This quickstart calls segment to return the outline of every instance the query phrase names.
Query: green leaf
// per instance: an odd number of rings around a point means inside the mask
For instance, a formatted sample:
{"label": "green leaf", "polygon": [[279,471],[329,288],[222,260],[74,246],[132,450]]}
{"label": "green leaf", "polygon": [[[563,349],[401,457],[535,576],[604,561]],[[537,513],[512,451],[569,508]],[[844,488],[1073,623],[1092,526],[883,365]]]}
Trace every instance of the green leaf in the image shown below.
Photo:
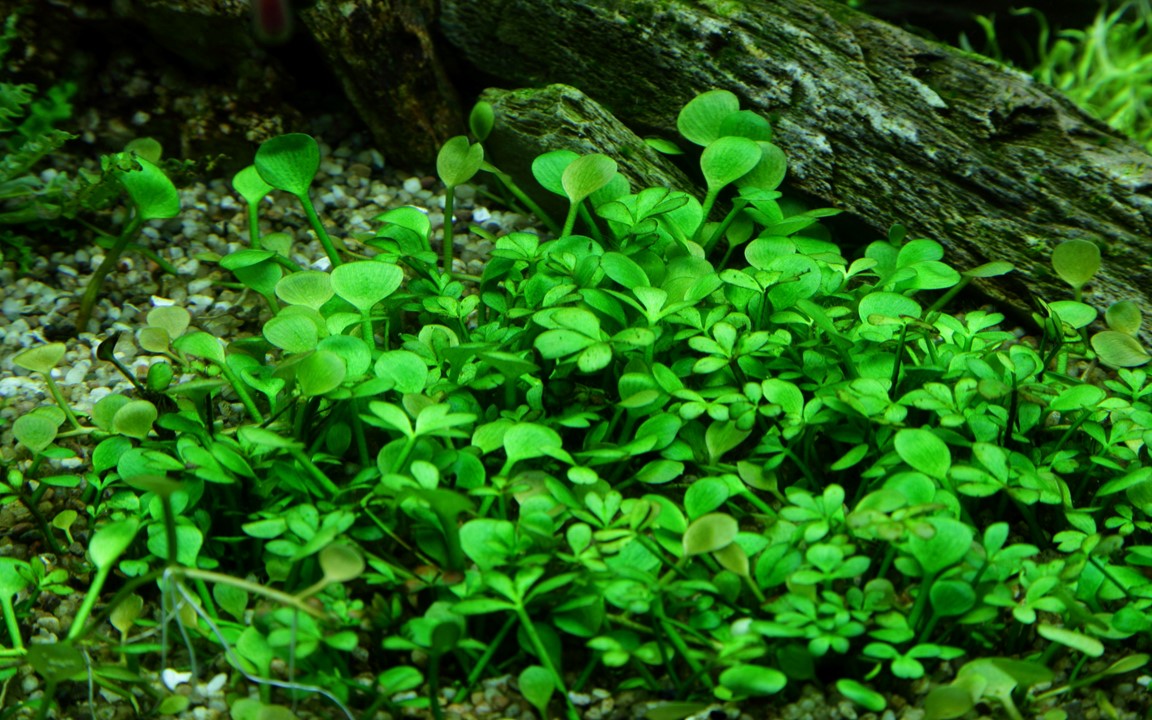
{"label": "green leaf", "polygon": [[256,204],[275,188],[265,182],[254,165],[249,165],[235,174],[232,181],[232,186],[250,206]]}
{"label": "green leaf", "polygon": [[875,316],[881,318],[902,319],[903,317],[920,318],[922,313],[921,306],[913,299],[897,293],[885,292],[874,292],[867,295],[860,301],[858,309],[859,316],[864,323],[876,324]]}
{"label": "green leaf", "polygon": [[238,621],[243,622],[249,599],[249,594],[245,590],[226,583],[215,583],[212,588],[213,597],[218,605]]}
{"label": "green leaf", "polygon": [[702,516],[719,508],[729,497],[729,491],[727,483],[720,478],[712,477],[706,477],[694,481],[685,493],[684,508],[690,518],[694,519]]}
{"label": "green leaf", "polygon": [[300,133],[291,133],[272,138],[264,142],[257,151],[254,164],[260,177],[271,186],[298,196],[305,196],[319,168],[320,160],[319,144],[311,136]]}
{"label": "green leaf", "polygon": [[944,480],[951,465],[951,453],[946,443],[930,430],[905,428],[897,432],[894,443],[896,451],[902,460],[910,466],[934,478]]}
{"label": "green leaf", "polygon": [[562,458],[571,464],[571,459],[563,449],[561,436],[554,430],[540,424],[522,422],[514,425],[505,432],[503,438],[503,446],[507,455],[509,463],[513,463],[528,459],[545,456]]}
{"label": "green leaf", "polygon": [[580,157],[577,153],[569,150],[557,150],[539,155],[533,160],[531,168],[534,177],[541,186],[553,193],[564,197],[568,197],[562,181],[565,170],[570,164]]}
{"label": "green leaf", "polygon": [[479,143],[470,144],[467,137],[460,135],[452,138],[443,144],[437,156],[437,174],[446,187],[455,187],[469,181],[481,168],[484,158],[484,149]]}
{"label": "green leaf", "polygon": [[470,112],[468,122],[470,131],[477,141],[482,142],[488,138],[494,126],[495,120],[495,115],[493,107],[488,101],[480,101],[475,104]]}
{"label": "green leaf", "polygon": [[1094,321],[1098,314],[1095,308],[1084,303],[1068,300],[1062,300],[1049,303],[1050,310],[1063,322],[1076,329],[1085,327]]}
{"label": "green leaf", "polygon": [[120,434],[139,439],[145,439],[151,431],[159,413],[155,405],[147,400],[131,400],[120,408],[113,417],[112,422],[113,431]]}
{"label": "green leaf", "polygon": [[404,394],[422,392],[428,380],[429,375],[428,366],[420,356],[410,351],[404,350],[395,350],[382,353],[374,365],[374,372],[377,377],[390,381],[397,392]]}
{"label": "green leaf", "polygon": [[577,157],[565,167],[561,177],[561,185],[565,194],[573,204],[578,203],[610,182],[617,172],[617,163],[611,158],[602,154],[590,154]]}
{"label": "green leaf", "polygon": [[739,527],[737,521],[729,515],[721,513],[713,513],[702,516],[691,523],[684,533],[682,542],[685,555],[690,556],[716,551],[728,545],[734,541],[739,531]]}
{"label": "green leaf", "polygon": [[1049,410],[1064,412],[1087,410],[1092,411],[1106,396],[1106,391],[1094,385],[1083,384],[1070,387],[1059,394],[1048,406]]}
{"label": "green leaf", "polygon": [[1104,652],[1104,645],[1100,640],[1076,631],[1042,622],[1036,626],[1038,634],[1047,639],[1079,651],[1091,657],[1100,657]]}
{"label": "green leaf", "polygon": [[59,431],[60,423],[54,418],[50,417],[48,413],[32,412],[16,418],[12,425],[12,431],[17,441],[22,444],[35,454],[40,454],[50,447],[56,438]]}
{"label": "green leaf", "polygon": [[424,679],[420,670],[411,666],[397,666],[380,673],[377,678],[378,684],[382,686],[384,693],[389,696],[400,693],[418,689],[423,685]]}
{"label": "green leaf", "polygon": [[1099,355],[1101,362],[1112,367],[1135,367],[1148,363],[1152,358],[1137,339],[1126,333],[1110,330],[1097,333],[1091,337],[1091,344],[1095,352]]}
{"label": "green leaf", "polygon": [[336,583],[347,582],[357,578],[362,574],[365,568],[365,561],[361,553],[353,546],[341,543],[334,543],[325,547],[319,554],[319,561],[326,583]]}
{"label": "green leaf", "polygon": [[929,592],[932,606],[938,616],[961,616],[975,606],[977,598],[975,590],[968,584],[957,580],[938,580],[932,584]]}
{"label": "green leaf", "polygon": [[736,136],[745,137],[753,140],[766,142],[771,140],[773,134],[771,125],[767,119],[752,110],[741,110],[725,116],[720,123],[719,136]]}
{"label": "green leaf", "polygon": [[836,689],[847,698],[868,710],[878,713],[883,712],[887,706],[887,702],[884,696],[854,680],[848,679],[841,679],[836,682]]}
{"label": "green leaf", "polygon": [[29,566],[27,562],[11,557],[0,557],[0,599],[10,599],[25,588],[30,582],[18,571],[22,568],[27,572]]}
{"label": "green leaf", "polygon": [[326,272],[311,270],[306,270],[285,275],[276,285],[276,296],[286,303],[294,305],[303,305],[317,310],[333,297],[335,293],[332,284],[332,275]]}
{"label": "green leaf", "polygon": [[335,353],[324,350],[317,350],[303,358],[297,366],[296,379],[302,394],[309,397],[323,395],[335,389],[341,385],[346,377],[347,369],[342,359]]}
{"label": "green leaf", "polygon": [[684,138],[697,145],[706,146],[722,136],[721,129],[725,121],[730,115],[739,112],[739,100],[734,94],[726,90],[712,90],[696,96],[681,109],[677,119],[677,129]]}
{"label": "green leaf", "polygon": [[89,555],[98,570],[109,570],[132,543],[140,527],[140,521],[137,517],[131,516],[122,520],[111,522],[99,528],[91,538],[89,546]]}
{"label": "green leaf", "polygon": [[312,316],[302,313],[294,313],[282,312],[276,316],[269,319],[263,326],[262,333],[265,339],[273,345],[293,354],[304,353],[316,349],[320,336],[320,330]]}
{"label": "green leaf", "polygon": [[555,680],[552,673],[540,666],[533,665],[526,668],[519,674],[518,681],[520,693],[537,709],[540,717],[549,717],[548,710],[548,704],[555,690]]}
{"label": "green leaf", "polygon": [[934,577],[941,571],[962,560],[970,549],[974,536],[972,528],[960,521],[948,517],[935,516],[927,519],[935,531],[931,537],[925,538],[918,534],[912,534],[907,544],[908,551],[916,558],[926,575]]}
{"label": "green leaf", "polygon": [[191,318],[190,312],[185,308],[173,305],[156,307],[149,311],[146,318],[149,327],[163,329],[170,340],[181,337],[186,331],[189,326]]}
{"label": "green leaf", "polygon": [[224,348],[220,340],[215,336],[202,331],[194,331],[174,340],[173,347],[184,353],[203,358],[219,365],[223,365],[225,361]]}
{"label": "green leaf", "polygon": [[342,298],[364,313],[389,296],[401,285],[404,275],[400,267],[388,263],[371,261],[358,261],[344,264],[334,268],[330,274],[332,290]]}
{"label": "green leaf", "polygon": [[993,261],[962,272],[961,275],[973,278],[984,278],[1000,276],[1008,273],[1014,270],[1014,266],[1010,263],[1006,261]]}
{"label": "green leaf", "polygon": [[[197,527],[187,524],[178,524],[175,529],[176,539],[176,559],[179,564],[186,566],[194,567],[200,550],[204,541],[203,533]],[[149,552],[158,557],[168,560],[168,548],[167,535],[163,526],[159,524],[153,524],[148,526],[148,537],[146,545]]]}
{"label": "green leaf", "polygon": [[1108,326],[1111,330],[1128,334],[1133,336],[1137,335],[1142,324],[1142,314],[1138,304],[1129,300],[1124,300],[1112,304],[1105,312],[1105,319]]}
{"label": "green leaf", "polygon": [[740,137],[721,137],[708,144],[701,156],[700,164],[709,193],[714,193],[725,186],[739,179],[756,167],[762,157],[762,151],[755,141]]}
{"label": "green leaf", "polygon": [[787,159],[783,150],[770,142],[758,142],[761,152],[761,157],[755,166],[735,182],[739,188],[752,187],[764,190],[775,190],[783,181],[787,173]]}
{"label": "green leaf", "polygon": [[684,463],[676,461],[662,459],[649,462],[637,472],[636,479],[647,484],[661,484],[669,482],[683,475],[685,468]]}
{"label": "green leaf", "polygon": [[48,373],[64,356],[67,348],[63,343],[55,342],[26,349],[12,356],[11,361],[19,367],[35,372]]}
{"label": "green leaf", "polygon": [[610,278],[625,288],[647,287],[651,285],[649,278],[639,264],[626,255],[616,252],[609,252],[600,257],[601,267]]}
{"label": "green leaf", "polygon": [[777,670],[759,665],[741,664],[724,669],[719,678],[720,684],[731,692],[734,698],[772,695],[783,689],[787,683],[786,675]]}
{"label": "green leaf", "polygon": [[174,217],[180,213],[180,196],[172,182],[156,164],[137,156],[135,160],[140,166],[140,170],[118,171],[116,176],[124,186],[136,207],[140,217],[145,220],[162,219]]}
{"label": "green leaf", "polygon": [[969,712],[975,705],[976,700],[966,688],[950,685],[944,685],[933,688],[926,698],[924,706],[925,714],[925,720],[950,720],[961,717]]}
{"label": "green leaf", "polygon": [[1053,251],[1051,261],[1054,269],[1059,277],[1071,286],[1078,289],[1084,286],[1099,270],[1101,263],[1101,256],[1099,247],[1096,243],[1085,240],[1074,239],[1061,242]]}

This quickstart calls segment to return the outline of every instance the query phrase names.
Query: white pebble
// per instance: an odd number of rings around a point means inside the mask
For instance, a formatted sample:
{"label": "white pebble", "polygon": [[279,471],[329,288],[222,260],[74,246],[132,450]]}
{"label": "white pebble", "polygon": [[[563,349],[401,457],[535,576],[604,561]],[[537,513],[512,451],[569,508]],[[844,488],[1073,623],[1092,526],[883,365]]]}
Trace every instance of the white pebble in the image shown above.
{"label": "white pebble", "polygon": [[411,177],[403,181],[403,186],[404,190],[411,194],[417,194],[422,188],[422,184],[419,178]]}

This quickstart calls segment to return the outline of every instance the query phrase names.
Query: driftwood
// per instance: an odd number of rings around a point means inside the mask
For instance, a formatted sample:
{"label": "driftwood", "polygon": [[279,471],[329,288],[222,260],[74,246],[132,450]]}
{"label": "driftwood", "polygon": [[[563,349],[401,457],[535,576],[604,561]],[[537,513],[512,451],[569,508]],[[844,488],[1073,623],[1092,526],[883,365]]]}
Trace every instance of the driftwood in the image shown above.
{"label": "driftwood", "polygon": [[[948,260],[961,269],[992,260],[1010,260],[1019,271],[983,289],[1014,308],[1029,308],[1031,293],[1048,300],[1069,299],[1071,291],[1052,272],[1048,257],[1059,241],[1081,237],[1101,244],[1105,264],[1085,299],[1101,308],[1121,299],[1133,299],[1152,317],[1152,197],[1152,158],[1139,146],[1087,116],[1058,92],[984,59],[918,37],[829,0],[629,0],[441,0],[443,33],[481,70],[518,86],[560,82],[578,87],[640,133],[674,137],[676,112],[695,93],[721,87],[740,95],[745,106],[774,118],[778,141],[790,159],[789,185],[856,214],[880,232],[900,221],[915,235],[938,239],[949,248]],[[1152,340],[1152,323],[1145,323],[1144,340]],[[556,133],[558,128],[538,127],[540,133]]]}

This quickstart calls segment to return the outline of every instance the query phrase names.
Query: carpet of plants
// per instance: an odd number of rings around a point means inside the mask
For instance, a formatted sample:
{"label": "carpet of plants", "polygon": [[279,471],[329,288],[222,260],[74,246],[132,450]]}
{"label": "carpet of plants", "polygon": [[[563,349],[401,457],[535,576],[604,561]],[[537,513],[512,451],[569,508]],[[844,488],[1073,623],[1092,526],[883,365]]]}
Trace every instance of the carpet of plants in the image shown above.
{"label": "carpet of plants", "polygon": [[[997,311],[950,308],[967,284],[1013,271],[1006,262],[954,269],[939,242],[906,236],[902,227],[849,253],[820,222],[836,211],[806,207],[780,194],[787,164],[768,123],[723,90],[691,100],[679,115],[680,147],[661,139],[659,149],[697,154],[706,194],[631,186],[607,155],[551,151],[532,162],[534,178],[571,208],[546,237],[523,232],[501,236],[481,276],[452,273],[452,245],[436,249],[429,217],[414,207],[387,212],[358,254],[327,232],[308,195],[321,158],[314,138],[294,133],[266,141],[233,183],[253,215],[246,249],[211,259],[266,306],[265,321],[248,337],[216,338],[180,305],[153,307],[133,340],[156,360],[133,393],[109,395],[82,416],[64,402],[50,374],[65,354],[63,342],[27,348],[12,360],[47,383],[57,400],[15,420],[16,453],[5,455],[0,501],[25,504],[48,547],[59,549],[71,523],[37,511],[47,490],[78,492],[91,530],[85,564],[47,573],[36,563],[0,557],[0,684],[31,664],[49,691],[1,709],[50,713],[54,688],[71,682],[123,695],[144,713],[176,714],[189,702],[152,681],[168,653],[221,654],[237,670],[233,717],[290,717],[294,699],[320,694],[354,718],[413,706],[440,716],[439,689],[509,672],[541,716],[578,715],[568,695],[593,681],[661,693],[670,700],[648,716],[675,720],[717,699],[742,701],[784,695],[817,678],[871,712],[886,708],[886,691],[948,662],[958,671],[925,699],[928,719],[960,717],[982,703],[1018,719],[1029,704],[1143,668],[1152,624],[1152,385],[1134,303],[1095,308],[1083,291],[1101,265],[1098,245],[1079,240],[1053,248],[1053,268],[1070,289],[1036,311],[1034,337],[1020,339]],[[80,303],[84,327],[103,280],[146,223],[181,211],[170,167],[145,143],[105,160],[101,184],[132,209]],[[436,168],[447,190],[482,179],[517,203],[528,197],[483,155],[492,109],[481,104],[471,113],[471,135],[446,142]],[[295,265],[283,234],[260,234],[257,213],[268,201],[301,203],[330,262],[323,271]],[[85,599],[57,644],[26,644],[23,620],[32,604],[81,576]],[[0,186],[33,196],[41,212],[52,196],[17,159],[35,147],[12,139]],[[5,87],[0,130],[14,136],[29,102]],[[1052,667],[1066,658],[1075,668],[1057,685]],[[259,701],[240,689],[243,677],[260,686]],[[62,470],[61,460],[87,459],[80,472]],[[96,355],[117,363],[110,337]]]}

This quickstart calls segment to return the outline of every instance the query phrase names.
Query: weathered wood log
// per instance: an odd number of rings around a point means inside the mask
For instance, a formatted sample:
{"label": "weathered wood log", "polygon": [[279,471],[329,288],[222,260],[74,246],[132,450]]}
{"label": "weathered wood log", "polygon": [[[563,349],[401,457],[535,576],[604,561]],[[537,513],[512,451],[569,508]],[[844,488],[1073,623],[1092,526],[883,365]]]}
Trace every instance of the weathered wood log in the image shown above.
{"label": "weathered wood log", "polygon": [[[681,106],[697,93],[717,87],[734,91],[748,107],[775,119],[776,139],[790,159],[789,184],[859,216],[880,232],[900,221],[915,235],[938,239],[949,247],[949,261],[962,269],[995,259],[1013,262],[1019,271],[983,289],[1010,306],[1027,309],[1031,293],[1048,300],[1067,299],[1071,291],[1054,275],[1049,262],[1051,248],[1064,239],[1085,238],[1100,243],[1106,262],[1086,299],[1101,308],[1121,299],[1136,300],[1147,317],[1152,315],[1152,197],[1152,158],[1140,147],[1082,112],[1058,92],[990,61],[915,36],[830,0],[629,0],[441,0],[444,32],[479,69],[515,84],[567,83],[578,87],[638,131],[675,137],[675,118]],[[1145,323],[1143,339],[1152,342],[1152,323]]]}
{"label": "weathered wood log", "polygon": [[451,137],[463,133],[465,127],[457,96],[432,35],[436,26],[436,0],[359,0],[353,3],[319,3],[301,13],[301,19],[317,39],[346,92],[389,162],[405,167],[428,164],[434,160],[440,145]]}

